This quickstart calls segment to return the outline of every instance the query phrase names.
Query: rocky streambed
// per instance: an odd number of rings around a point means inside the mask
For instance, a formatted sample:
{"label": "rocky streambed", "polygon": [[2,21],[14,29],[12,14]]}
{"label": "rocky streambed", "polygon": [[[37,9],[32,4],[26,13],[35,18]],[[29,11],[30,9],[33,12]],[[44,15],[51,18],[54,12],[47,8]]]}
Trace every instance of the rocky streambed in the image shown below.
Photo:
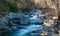
{"label": "rocky streambed", "polygon": [[[43,25],[44,21],[44,19],[40,18],[39,19],[39,15],[42,15],[42,11],[38,9],[35,11],[30,11],[29,15],[25,14],[21,13],[23,12],[13,13],[11,12],[6,15],[5,17],[1,18],[0,19],[0,30],[1,28],[0,32],[0,36],[44,36],[42,35],[47,36],[57,36],[57,34],[56,33],[51,31],[52,28],[49,26],[45,26]],[[55,30],[57,31],[59,30]],[[57,32],[57,33],[58,33],[59,32]]]}

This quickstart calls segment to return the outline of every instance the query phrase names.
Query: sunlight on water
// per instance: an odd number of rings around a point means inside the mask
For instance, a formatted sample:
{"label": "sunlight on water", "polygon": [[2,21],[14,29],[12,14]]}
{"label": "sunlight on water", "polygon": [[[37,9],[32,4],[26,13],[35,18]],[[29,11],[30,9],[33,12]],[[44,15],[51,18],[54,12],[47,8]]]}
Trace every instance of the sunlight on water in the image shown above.
{"label": "sunlight on water", "polygon": [[30,33],[30,32],[40,30],[40,31],[44,29],[43,28],[41,25],[32,25],[28,26],[26,29],[22,29],[17,32],[15,36],[18,36],[16,35],[21,36],[26,36],[24,35],[28,36],[26,35]]}

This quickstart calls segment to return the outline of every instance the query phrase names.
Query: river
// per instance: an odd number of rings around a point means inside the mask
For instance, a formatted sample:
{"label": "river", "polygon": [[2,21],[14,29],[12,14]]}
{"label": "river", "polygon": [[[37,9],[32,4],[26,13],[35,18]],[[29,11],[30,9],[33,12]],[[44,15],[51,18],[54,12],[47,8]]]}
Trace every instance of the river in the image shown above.
{"label": "river", "polygon": [[[9,25],[12,25],[8,27],[9,31],[6,32],[2,32],[0,36],[40,36],[40,33],[43,30],[43,27],[42,24],[44,20],[40,18],[38,18],[38,15],[41,15],[42,14],[42,11],[38,9],[36,11],[32,11],[30,12],[30,15],[27,15],[20,12],[17,13],[13,13],[11,12],[7,14],[7,16],[4,17],[3,20],[0,21],[3,21],[2,23],[5,24],[5,23],[8,24],[9,23]],[[24,23],[26,23],[25,25]],[[16,30],[17,28],[18,30]],[[5,19],[5,22],[4,19]],[[14,20],[16,20],[14,21]],[[20,22],[20,21],[22,21]],[[13,29],[13,28],[15,28]],[[23,22],[23,23],[22,22]],[[22,23],[22,24],[21,24]],[[15,30],[14,29],[15,29]]]}

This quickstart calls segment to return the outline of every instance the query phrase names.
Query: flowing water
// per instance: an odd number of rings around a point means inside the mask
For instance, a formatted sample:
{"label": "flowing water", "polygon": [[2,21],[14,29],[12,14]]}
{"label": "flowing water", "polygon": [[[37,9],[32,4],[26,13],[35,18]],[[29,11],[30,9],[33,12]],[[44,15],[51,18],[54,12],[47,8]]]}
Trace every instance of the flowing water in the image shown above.
{"label": "flowing water", "polygon": [[[9,26],[11,23],[11,26],[8,27],[9,31],[4,33],[3,31],[3,34],[0,36],[40,36],[40,32],[44,29],[43,28],[42,24],[44,20],[40,18],[38,18],[38,14],[41,15],[42,13],[42,11],[37,9],[36,11],[32,11],[31,10],[30,15],[26,15],[20,12],[18,13],[13,13],[11,12],[7,14],[8,15],[4,17],[3,20],[0,21],[3,21],[2,24],[6,24],[4,23],[8,24],[9,22]],[[18,28],[18,30],[13,30],[13,27]],[[21,24],[20,21],[24,22],[25,24]],[[17,21],[15,23],[14,20],[17,19]],[[4,21],[4,19],[5,19],[5,20]],[[25,21],[26,21],[27,22],[25,22]]]}

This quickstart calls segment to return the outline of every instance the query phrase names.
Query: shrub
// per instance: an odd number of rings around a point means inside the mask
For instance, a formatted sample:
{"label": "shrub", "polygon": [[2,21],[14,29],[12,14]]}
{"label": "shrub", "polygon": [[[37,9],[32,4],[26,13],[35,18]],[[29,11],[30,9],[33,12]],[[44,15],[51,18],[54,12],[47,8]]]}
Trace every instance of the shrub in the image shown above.
{"label": "shrub", "polygon": [[20,8],[18,6],[16,1],[12,2],[8,1],[10,2],[1,0],[0,3],[0,10],[4,11],[5,10],[15,12],[19,11],[17,10],[27,11],[28,13],[29,9],[25,3],[21,1],[19,2],[21,3]]}
{"label": "shrub", "polygon": [[9,9],[8,5],[6,4],[8,3],[4,3],[0,2],[0,11],[4,11]]}
{"label": "shrub", "polygon": [[10,11],[17,12],[18,11],[18,7],[16,2],[8,2],[8,6]]}
{"label": "shrub", "polygon": [[21,10],[24,11],[29,12],[29,9],[25,3],[22,3],[22,5],[20,7]]}

